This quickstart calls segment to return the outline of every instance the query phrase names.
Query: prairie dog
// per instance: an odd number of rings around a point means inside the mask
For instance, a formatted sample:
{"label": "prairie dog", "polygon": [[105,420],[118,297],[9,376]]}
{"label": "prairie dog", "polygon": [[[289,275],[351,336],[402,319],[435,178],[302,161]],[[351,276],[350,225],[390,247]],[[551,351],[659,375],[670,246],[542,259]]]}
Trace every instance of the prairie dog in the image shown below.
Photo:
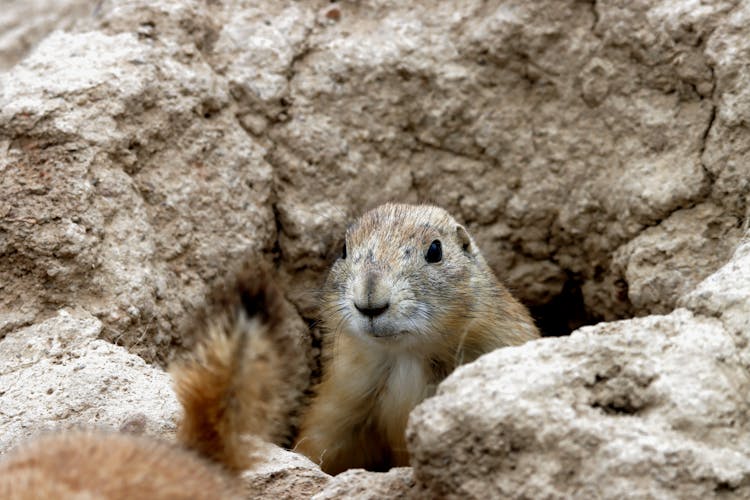
{"label": "prairie dog", "polygon": [[291,361],[297,358],[292,351],[295,347],[288,337],[288,310],[280,292],[265,272],[246,268],[215,287],[205,308],[197,313],[189,324],[200,344],[189,356],[172,366],[171,371],[177,396],[185,411],[179,426],[177,444],[121,433],[90,430],[60,432],[44,436],[19,447],[0,460],[0,498],[20,500],[43,498],[118,499],[144,498],[161,499],[206,499],[245,498],[247,494],[235,474],[253,464],[258,457],[253,455],[257,445],[250,435],[273,441],[283,440],[289,416],[289,397],[295,393],[296,366]]}
{"label": "prairie dog", "polygon": [[350,468],[381,470],[409,464],[404,435],[409,414],[416,405],[434,392],[436,385],[458,366],[499,347],[518,345],[538,337],[539,333],[527,311],[497,280],[465,228],[441,208],[423,205],[386,204],[367,212],[347,230],[342,255],[332,266],[324,288],[320,313],[324,338],[323,376],[307,414],[303,418],[295,449],[321,465],[324,471],[334,474]]}

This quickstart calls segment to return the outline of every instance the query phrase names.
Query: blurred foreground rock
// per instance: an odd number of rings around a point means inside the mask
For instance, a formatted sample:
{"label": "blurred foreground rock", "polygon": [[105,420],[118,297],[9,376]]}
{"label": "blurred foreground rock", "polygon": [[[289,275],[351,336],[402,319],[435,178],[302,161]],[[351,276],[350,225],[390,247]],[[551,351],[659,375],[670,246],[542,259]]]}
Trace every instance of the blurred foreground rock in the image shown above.
{"label": "blurred foreground rock", "polygon": [[3,0],[0,12],[0,71],[7,70],[24,57],[41,40],[55,29],[70,28],[83,19],[96,13],[98,0]]}

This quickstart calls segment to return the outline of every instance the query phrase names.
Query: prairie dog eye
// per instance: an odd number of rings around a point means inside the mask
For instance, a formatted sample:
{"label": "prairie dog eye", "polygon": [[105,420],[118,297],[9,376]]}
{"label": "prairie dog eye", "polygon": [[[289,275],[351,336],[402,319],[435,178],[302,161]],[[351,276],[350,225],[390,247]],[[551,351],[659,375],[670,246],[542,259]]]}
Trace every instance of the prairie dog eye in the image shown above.
{"label": "prairie dog eye", "polygon": [[344,241],[341,257],[342,260],[345,260],[347,256],[347,251],[346,244]]}
{"label": "prairie dog eye", "polygon": [[442,248],[440,240],[434,240],[430,245],[425,255],[425,260],[429,263],[436,263],[442,261]]}

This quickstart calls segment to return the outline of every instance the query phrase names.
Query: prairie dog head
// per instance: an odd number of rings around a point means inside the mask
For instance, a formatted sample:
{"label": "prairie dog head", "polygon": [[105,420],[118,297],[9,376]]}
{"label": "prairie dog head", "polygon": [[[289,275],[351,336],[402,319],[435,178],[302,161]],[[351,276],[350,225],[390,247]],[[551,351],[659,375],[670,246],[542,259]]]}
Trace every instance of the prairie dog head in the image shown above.
{"label": "prairie dog head", "polygon": [[331,330],[383,344],[395,342],[413,344],[434,342],[437,336],[449,334],[472,316],[472,307],[481,288],[486,288],[486,280],[476,278],[490,273],[468,232],[443,209],[426,205],[385,204],[366,213],[348,228],[342,253],[330,271],[324,296],[322,316]]}

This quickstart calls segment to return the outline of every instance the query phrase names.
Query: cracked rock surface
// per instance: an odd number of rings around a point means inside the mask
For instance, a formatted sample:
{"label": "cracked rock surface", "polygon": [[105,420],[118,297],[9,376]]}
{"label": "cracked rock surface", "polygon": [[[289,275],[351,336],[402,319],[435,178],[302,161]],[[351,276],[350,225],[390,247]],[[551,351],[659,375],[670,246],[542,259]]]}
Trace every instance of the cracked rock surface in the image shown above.
{"label": "cracked rock surface", "polygon": [[164,371],[149,365],[140,357],[129,353],[123,348],[97,338],[103,326],[100,321],[81,310],[61,310],[57,315],[43,322],[7,335],[0,344],[0,449],[5,451],[19,440],[72,426],[93,426],[166,437],[173,437],[179,405],[171,387],[170,378]]}
{"label": "cracked rock surface", "polygon": [[0,71],[9,69],[33,49],[37,43],[55,29],[72,28],[78,21],[96,13],[98,0],[3,0],[0,15]]}
{"label": "cracked rock surface", "polygon": [[[3,290],[1,332],[34,322],[75,298],[104,323],[106,337],[123,343],[148,359],[163,359],[182,316],[199,300],[207,284],[232,262],[253,254],[275,259],[288,279],[295,303],[306,318],[314,317],[315,291],[339,245],[347,222],[365,209],[386,200],[435,200],[468,224],[494,269],[527,304],[543,307],[567,290],[574,292],[589,321],[671,311],[679,297],[725,262],[738,242],[747,211],[743,93],[746,5],[720,1],[697,9],[670,2],[607,3],[559,2],[462,2],[450,7],[411,2],[217,2],[104,2],[72,32],[55,32],[1,79],[0,139],[2,176],[0,211]],[[144,334],[149,343],[134,346]]]}
{"label": "cracked rock surface", "polygon": [[747,415],[750,384],[747,365],[740,362],[740,349],[720,321],[679,309],[669,314],[584,327],[566,339],[546,339],[518,348],[496,351],[454,374],[442,384],[437,395],[412,412],[408,434],[415,475],[424,495],[432,497],[595,498],[708,498],[724,493],[736,499],[750,496],[750,431]]}
{"label": "cracked rock surface", "polygon": [[[750,367],[750,248],[748,240],[750,177],[750,4],[737,0],[541,1],[501,0],[422,1],[163,0],[6,2],[0,15],[0,350],[1,448],[52,424],[97,423],[169,435],[176,406],[160,367],[191,342],[179,334],[183,320],[200,304],[209,285],[242,259],[274,261],[302,320],[314,324],[316,292],[352,218],[383,201],[434,201],[467,224],[494,271],[547,323],[571,329],[601,320],[608,321],[561,339],[549,339],[491,354],[459,372],[413,415],[409,433],[414,469],[384,474],[349,472],[330,481],[310,464],[272,467],[249,482],[270,497],[295,491],[310,495],[400,495],[653,497],[748,496],[748,371]],[[133,377],[133,382],[100,393],[79,360]],[[64,391],[58,376],[72,382]]]}

